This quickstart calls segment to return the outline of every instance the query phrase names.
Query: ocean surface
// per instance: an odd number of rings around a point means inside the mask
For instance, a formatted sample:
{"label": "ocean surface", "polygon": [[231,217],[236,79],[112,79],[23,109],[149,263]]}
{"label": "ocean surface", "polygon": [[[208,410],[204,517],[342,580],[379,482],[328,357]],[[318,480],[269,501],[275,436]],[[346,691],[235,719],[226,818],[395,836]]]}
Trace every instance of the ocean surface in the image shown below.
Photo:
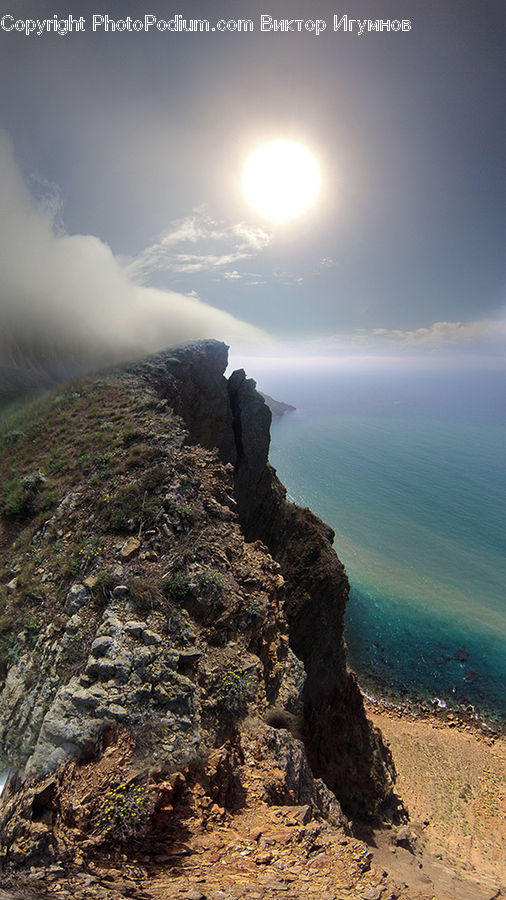
{"label": "ocean surface", "polygon": [[277,370],[265,371],[258,379],[258,388],[298,408],[272,425],[270,459],[293,501],[310,508],[334,528],[336,552],[345,565],[352,586],[345,626],[350,665],[355,669],[366,692],[397,702],[410,699],[449,706],[472,705],[483,720],[506,723],[506,536],[505,532],[506,466],[505,373],[369,371],[290,372]]}

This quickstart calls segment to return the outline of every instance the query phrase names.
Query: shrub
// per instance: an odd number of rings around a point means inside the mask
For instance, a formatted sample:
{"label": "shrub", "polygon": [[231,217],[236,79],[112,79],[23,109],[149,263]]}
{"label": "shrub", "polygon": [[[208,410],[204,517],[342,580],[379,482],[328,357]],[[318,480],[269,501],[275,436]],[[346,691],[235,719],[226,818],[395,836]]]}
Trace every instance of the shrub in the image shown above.
{"label": "shrub", "polygon": [[31,512],[34,498],[34,493],[25,482],[16,475],[4,484],[1,495],[1,511],[3,515],[10,518],[21,517],[25,517]]}
{"label": "shrub", "polygon": [[0,512],[7,518],[27,519],[38,513],[49,510],[56,501],[56,496],[45,477],[38,469],[23,476],[16,473],[4,483],[0,493]]}
{"label": "shrub", "polygon": [[38,620],[33,617],[29,617],[24,624],[25,633],[26,631],[27,642],[30,647],[34,646],[39,636],[41,629],[41,624]]}
{"label": "shrub", "polygon": [[114,453],[110,451],[101,451],[96,455],[95,462],[95,472],[104,480],[110,478],[112,474],[112,470],[110,464],[114,456]]}
{"label": "shrub", "polygon": [[162,465],[154,465],[145,472],[140,479],[139,484],[141,490],[149,493],[157,489],[164,481],[166,477],[166,472]]}
{"label": "shrub", "polygon": [[49,456],[47,462],[47,470],[53,474],[60,474],[70,469],[70,462],[67,456],[61,455],[59,451],[53,451]]}
{"label": "shrub", "polygon": [[[107,548],[101,536],[90,537],[79,550],[77,556],[79,560],[79,566],[78,570],[81,575],[84,575],[90,564],[101,558]],[[75,568],[75,557],[71,557],[72,568]]]}
{"label": "shrub", "polygon": [[188,521],[192,519],[194,511],[193,504],[187,501],[179,501],[174,504],[174,511],[184,520]]}
{"label": "shrub", "polygon": [[83,468],[84,472],[89,471],[92,463],[92,457],[90,452],[85,452],[78,457],[78,464]]}
{"label": "shrub", "polygon": [[191,595],[192,591],[191,582],[189,578],[181,573],[175,573],[175,574],[167,577],[163,583],[163,591],[166,597],[174,602],[181,603]]}
{"label": "shrub", "polygon": [[20,623],[16,618],[16,612],[10,607],[6,592],[3,588],[0,591],[0,676],[4,677],[10,664],[17,660],[20,650],[16,632],[16,626]]}
{"label": "shrub", "polygon": [[142,442],[145,437],[145,433],[141,430],[137,428],[133,427],[129,427],[124,429],[122,436],[121,436],[123,445],[127,447],[133,444]]}
{"label": "shrub", "polygon": [[247,671],[237,668],[232,668],[225,671],[217,687],[217,697],[220,710],[231,715],[239,715],[245,711],[247,697],[251,681],[251,676]]}
{"label": "shrub", "polygon": [[221,592],[224,585],[224,578],[223,574],[214,569],[208,569],[200,573],[199,578],[199,582],[201,589],[203,592],[213,596]]}
{"label": "shrub", "polygon": [[114,493],[107,493],[103,499],[101,513],[104,526],[107,530],[122,532],[133,532],[141,528],[151,528],[156,520],[160,509],[155,499],[149,496],[147,491],[140,482],[134,482],[130,484],[120,486]]}
{"label": "shrub", "polygon": [[25,436],[25,431],[13,429],[5,433],[2,438],[3,443],[7,446],[11,446],[19,440]]}
{"label": "shrub", "polygon": [[146,575],[144,576],[132,577],[126,582],[133,601],[138,609],[143,612],[150,612],[159,607],[162,599],[162,587],[158,578],[152,576]]}
{"label": "shrub", "polygon": [[246,613],[248,620],[253,621],[257,621],[258,619],[265,618],[266,609],[264,603],[258,598],[254,598],[249,600],[246,609]]}
{"label": "shrub", "polygon": [[104,837],[123,842],[141,834],[146,828],[153,810],[153,800],[146,786],[122,783],[104,794],[104,804],[98,816],[97,824]]}

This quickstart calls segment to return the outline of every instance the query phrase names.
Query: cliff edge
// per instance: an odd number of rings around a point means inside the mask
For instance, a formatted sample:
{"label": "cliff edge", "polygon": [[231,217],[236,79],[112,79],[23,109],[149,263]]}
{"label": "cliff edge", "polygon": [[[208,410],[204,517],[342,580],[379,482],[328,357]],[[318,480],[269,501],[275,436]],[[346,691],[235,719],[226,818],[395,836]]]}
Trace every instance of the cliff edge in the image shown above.
{"label": "cliff edge", "polygon": [[206,342],[177,350],[172,357],[161,356],[141,366],[139,370],[161,397],[167,399],[186,424],[193,440],[209,448],[216,447],[222,460],[234,465],[234,490],[241,527],[247,541],[261,540],[278,563],[285,580],[284,611],[287,618],[290,648],[303,663],[307,677],[303,693],[303,729],[305,744],[313,770],[334,791],[351,815],[373,812],[391,794],[393,765],[389,753],[364,714],[361,695],[354,674],[347,670],[343,619],[349,592],[346,573],[333,548],[334,532],[308,509],[301,509],[286,499],[286,491],[268,461],[271,413],[253,379],[248,379],[243,370],[235,371],[226,381],[227,349],[222,343]]}
{"label": "cliff edge", "polygon": [[0,551],[0,733],[4,768],[11,769],[0,809],[0,861],[5,869],[55,862],[67,865],[117,847],[175,846],[178,840],[238,811],[304,806],[303,818],[347,830],[345,814],[364,819],[395,808],[393,763],[378,731],[367,721],[356,679],[347,669],[342,623],[348,592],[347,576],[332,547],[333,532],[310,512],[287,502],[285,491],[268,462],[270,411],[243,370],[226,379],[227,346],[211,341],[174,349],[129,368],[76,383],[46,397],[8,422],[1,436]]}

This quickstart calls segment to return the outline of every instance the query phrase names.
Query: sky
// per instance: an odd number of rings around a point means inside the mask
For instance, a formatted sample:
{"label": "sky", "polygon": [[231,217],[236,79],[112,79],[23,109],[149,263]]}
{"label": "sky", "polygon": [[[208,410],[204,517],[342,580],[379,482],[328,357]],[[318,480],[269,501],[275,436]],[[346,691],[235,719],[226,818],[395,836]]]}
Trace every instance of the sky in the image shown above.
{"label": "sky", "polygon": [[[505,221],[506,129],[504,73],[505,6],[503,0],[352,0],[346,5],[317,2],[186,3],[180,7],[158,2],[31,2],[2,0],[0,22],[0,174],[3,194],[0,227],[0,364],[10,365],[29,355],[40,360],[139,353],[195,338],[213,337],[230,342],[234,356],[319,359],[372,357],[430,361],[459,360],[463,366],[504,366],[506,290]],[[254,148],[271,139],[294,139],[311,149],[321,167],[322,188],[318,201],[304,216],[280,225],[252,209],[240,188],[244,160]],[[208,18],[212,28],[220,20],[252,19],[253,32],[114,31],[92,30],[93,14],[118,19]],[[84,18],[85,32],[26,34],[26,20],[52,20],[54,14]],[[333,30],[343,15],[362,20],[408,20],[410,30]],[[279,22],[301,19],[302,31],[261,29],[262,13]],[[319,18],[327,27],[318,35],[310,24]]]}

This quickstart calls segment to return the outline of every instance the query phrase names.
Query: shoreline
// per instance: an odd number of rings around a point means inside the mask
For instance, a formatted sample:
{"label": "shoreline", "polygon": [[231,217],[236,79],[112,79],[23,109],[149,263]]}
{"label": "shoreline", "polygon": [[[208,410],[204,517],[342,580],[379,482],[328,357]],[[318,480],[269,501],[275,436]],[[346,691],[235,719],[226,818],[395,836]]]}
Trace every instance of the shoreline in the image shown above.
{"label": "shoreline", "polygon": [[415,702],[404,705],[394,703],[381,698],[374,698],[367,694],[362,689],[362,693],[366,714],[413,723],[424,723],[434,728],[444,730],[453,730],[458,733],[469,735],[491,746],[497,742],[502,742],[506,744],[506,734],[500,730],[495,730],[480,720],[466,718],[464,714],[460,715],[455,708],[436,711],[422,706],[417,706]]}
{"label": "shoreline", "polygon": [[[487,683],[487,677],[491,677],[490,667],[482,672],[475,652],[473,657],[476,670],[467,671],[470,667],[471,650],[463,640],[458,650],[448,650],[445,661],[460,667],[463,671],[449,680],[447,672],[439,668],[429,673],[427,660],[422,670],[418,670],[416,657],[402,657],[402,671],[394,665],[385,668],[385,658],[375,659],[376,650],[387,653],[384,645],[373,640],[364,656],[365,644],[356,645],[356,633],[349,633],[345,623],[345,638],[348,650],[348,665],[356,674],[363,693],[373,701],[380,701],[421,714],[452,715],[492,733],[506,734],[506,707],[503,702],[501,677],[502,666],[494,668],[494,682]],[[350,589],[360,592],[352,583]],[[434,665],[439,665],[442,660],[434,660]],[[390,646],[388,653],[395,653]]]}
{"label": "shoreline", "polygon": [[386,684],[376,681],[369,675],[364,678],[353,668],[358,681],[365,705],[391,712],[403,717],[409,717],[415,720],[430,720],[442,727],[453,728],[462,728],[487,738],[506,738],[506,721],[499,713],[496,718],[491,712],[486,718],[470,703],[457,703],[453,706],[435,696],[431,702],[426,698],[418,698],[411,696],[407,699],[403,697],[396,696],[394,688]]}

